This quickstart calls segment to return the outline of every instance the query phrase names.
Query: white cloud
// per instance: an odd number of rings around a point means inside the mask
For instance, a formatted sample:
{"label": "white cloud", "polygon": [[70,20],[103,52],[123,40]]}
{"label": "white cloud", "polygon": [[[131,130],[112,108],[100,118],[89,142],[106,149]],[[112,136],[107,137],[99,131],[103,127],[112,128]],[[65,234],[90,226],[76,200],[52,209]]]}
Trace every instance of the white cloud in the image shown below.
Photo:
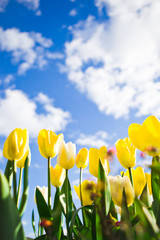
{"label": "white cloud", "polygon": [[65,65],[61,70],[66,70],[69,80],[74,83],[77,89],[87,95],[89,99],[96,104],[100,111],[108,115],[112,115],[116,118],[128,116],[131,110],[134,110],[137,116],[152,114],[160,116],[160,107],[158,103],[160,102],[160,84],[159,80],[160,76],[160,30],[159,26],[160,18],[160,0],[138,0],[134,1],[112,0],[97,0],[96,4],[100,11],[105,6],[109,16],[109,20],[103,21],[99,21],[90,15],[86,21],[80,21],[74,26],[70,27],[73,37],[73,39],[65,44],[65,50],[66,54]]}
{"label": "white cloud", "polygon": [[14,80],[14,76],[12,74],[8,74],[4,79],[3,82],[6,84],[8,84]]}
{"label": "white cloud", "polygon": [[0,163],[4,163],[3,154],[3,150],[1,148],[0,150]]}
{"label": "white cloud", "polygon": [[33,10],[37,10],[39,8],[40,0],[15,0],[18,2],[22,4],[28,8],[29,9]]}
{"label": "white cloud", "polygon": [[[70,113],[66,112],[59,108],[56,108],[53,104],[53,100],[48,98],[45,94],[39,93],[37,97],[33,100],[28,97],[23,91],[12,89],[6,89],[4,94],[5,96],[0,98],[0,136],[7,136],[13,129],[18,128],[27,128],[29,132],[31,138],[37,138],[39,130],[44,128],[49,129],[53,131],[63,131],[66,126],[71,119]],[[37,113],[37,109],[39,105],[43,108],[43,113]]]}
{"label": "white cloud", "polygon": [[53,52],[47,52],[46,56],[50,59],[63,59],[64,58],[64,54],[60,53],[61,52],[57,52],[51,53]]}
{"label": "white cloud", "polygon": [[[33,10],[38,10],[40,4],[40,0],[15,0],[19,3],[22,4],[28,8],[28,9]],[[9,0],[0,0],[0,12],[1,12],[5,11],[5,9],[9,2]],[[38,15],[37,13],[36,11],[36,15]]]}
{"label": "white cloud", "polygon": [[41,33],[31,32],[20,32],[19,29],[13,28],[4,30],[0,26],[0,51],[5,51],[10,53],[11,57],[12,63],[17,64],[18,64],[18,74],[21,75],[25,73],[28,70],[32,68],[37,68],[42,69],[47,63],[48,59],[54,58],[55,59],[59,59],[62,57],[59,52],[59,56],[57,52],[49,52],[48,48],[52,47],[53,43],[51,39],[46,39],[48,38],[43,37]]}
{"label": "white cloud", "polygon": [[36,163],[32,165],[34,166],[32,167],[35,167],[37,169],[41,169],[42,167],[42,166]]}
{"label": "white cloud", "polygon": [[10,0],[0,0],[0,12],[3,12],[5,9],[9,1]]}
{"label": "white cloud", "polygon": [[69,13],[70,14],[68,15],[73,17],[77,15],[77,10],[76,9],[72,9]]}
{"label": "white cloud", "polygon": [[39,11],[36,11],[36,16],[41,16],[42,14],[41,10],[37,10]]}
{"label": "white cloud", "polygon": [[99,131],[93,135],[81,134],[80,135],[78,139],[76,139],[76,144],[78,144],[82,146],[95,147],[99,148],[103,146],[108,146],[108,142],[107,142],[109,138],[108,134],[104,131]]}

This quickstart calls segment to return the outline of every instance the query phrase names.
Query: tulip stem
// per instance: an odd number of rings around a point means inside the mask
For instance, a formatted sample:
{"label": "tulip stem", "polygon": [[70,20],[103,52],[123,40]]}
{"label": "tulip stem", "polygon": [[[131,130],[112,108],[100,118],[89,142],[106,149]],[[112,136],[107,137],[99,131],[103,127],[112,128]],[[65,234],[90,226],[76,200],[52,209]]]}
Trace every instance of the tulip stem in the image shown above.
{"label": "tulip stem", "polygon": [[[80,168],[80,194],[81,208],[83,205],[82,192],[82,168]],[[82,207],[82,213],[83,223],[85,226],[85,222],[84,211]]]}
{"label": "tulip stem", "polygon": [[[134,186],[132,172],[130,167],[128,168],[129,172],[130,180],[133,188],[134,190]],[[135,214],[136,210],[135,203],[133,203],[133,214]]]}
{"label": "tulip stem", "polygon": [[16,204],[16,200],[17,186],[16,173],[16,163],[13,159],[13,197]]}
{"label": "tulip stem", "polygon": [[132,172],[130,167],[128,168],[129,172],[130,180],[133,187],[134,187],[133,180]]}
{"label": "tulip stem", "polygon": [[22,175],[22,168],[20,168],[19,181],[18,187],[17,198],[17,206],[18,208],[20,194],[21,187]]}
{"label": "tulip stem", "polygon": [[66,169],[66,220],[67,234],[68,239],[70,239],[69,225],[68,214],[69,216],[68,207],[69,202],[68,199],[68,169]]}
{"label": "tulip stem", "polygon": [[51,189],[50,176],[50,171],[51,163],[51,159],[52,158],[48,157],[48,206],[50,211],[51,209]]}

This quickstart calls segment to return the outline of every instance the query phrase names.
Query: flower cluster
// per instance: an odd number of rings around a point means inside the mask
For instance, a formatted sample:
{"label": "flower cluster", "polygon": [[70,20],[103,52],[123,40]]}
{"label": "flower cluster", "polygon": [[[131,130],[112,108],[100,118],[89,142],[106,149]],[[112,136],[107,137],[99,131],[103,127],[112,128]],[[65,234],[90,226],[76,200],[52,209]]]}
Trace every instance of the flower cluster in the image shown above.
{"label": "flower cluster", "polygon": [[[57,134],[50,130],[43,129],[39,131],[38,139],[38,143],[40,154],[48,161],[47,188],[38,186],[35,191],[35,201],[39,212],[41,235],[38,231],[38,236],[42,235],[44,229],[48,239],[65,239],[64,236],[62,222],[62,215],[66,218],[67,239],[88,239],[83,236],[82,230],[89,232],[89,239],[123,239],[123,237],[116,237],[121,235],[123,231],[128,234],[123,224],[131,224],[125,226],[129,229],[134,221],[140,227],[135,227],[133,235],[131,239],[140,239],[146,235],[142,228],[150,227],[155,238],[152,239],[158,239],[159,228],[160,224],[157,210],[160,209],[160,157],[160,121],[154,116],[149,116],[141,125],[136,123],[131,124],[128,129],[128,137],[116,140],[115,147],[108,149],[105,145],[100,148],[82,148],[76,155],[76,145],[71,142],[65,143],[63,133]],[[3,154],[8,161],[5,173],[9,184],[9,191],[12,196],[17,207],[22,216],[22,208],[26,203],[26,195],[28,187],[28,168],[30,163],[31,155],[29,145],[29,137],[26,129],[15,128],[8,137],[4,143]],[[68,171],[75,166],[76,165],[80,173],[79,185],[73,187],[80,200],[81,208],[76,210],[72,197],[72,191],[68,176]],[[144,155],[148,155],[153,157],[151,168],[152,173],[144,172],[143,167],[136,167],[136,150],[140,150]],[[116,155],[124,170],[117,176],[112,176],[109,162],[111,162]],[[89,163],[89,173],[97,180],[82,180],[83,169],[87,168]],[[24,188],[20,205],[19,203],[22,171],[26,174],[24,178]],[[51,202],[51,183],[55,188],[56,192],[54,198],[53,209]],[[20,168],[18,188],[16,181],[16,167]],[[51,160],[57,156],[57,160],[52,167]],[[77,216],[80,209],[82,213],[82,220]],[[97,235],[94,237],[91,235],[94,227]],[[32,227],[36,236],[36,232],[35,227]],[[13,185],[12,180],[11,175],[13,175]],[[151,223],[153,220],[154,226]],[[32,224],[34,219],[33,215]]]}

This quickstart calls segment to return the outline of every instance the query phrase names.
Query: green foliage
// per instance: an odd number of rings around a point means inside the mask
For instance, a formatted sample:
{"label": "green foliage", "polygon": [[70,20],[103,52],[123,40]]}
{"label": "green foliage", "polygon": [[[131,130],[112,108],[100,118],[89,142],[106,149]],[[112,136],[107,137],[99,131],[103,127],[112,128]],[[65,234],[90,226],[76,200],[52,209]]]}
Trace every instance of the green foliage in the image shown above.
{"label": "green foliage", "polygon": [[1,173],[0,174],[0,239],[3,240],[25,240],[24,232],[19,214],[13,199],[11,197],[9,191],[9,185],[6,177]]}
{"label": "green foliage", "polygon": [[[66,172],[66,177],[61,189],[57,188],[55,193],[52,210],[47,204],[41,191],[37,188],[35,192],[37,209],[39,214],[38,229],[36,232],[34,210],[32,212],[32,226],[35,237],[36,240],[105,240],[139,240],[143,239],[148,240],[156,240],[160,239],[160,161],[159,157],[153,157],[151,168],[151,181],[153,200],[149,194],[148,185],[146,184],[140,197],[134,199],[134,203],[130,206],[127,206],[127,195],[123,189],[121,210],[117,214],[117,210],[111,196],[110,185],[102,163],[99,160],[98,181],[96,192],[91,193],[91,199],[93,200],[93,204],[80,207],[79,209],[76,209],[72,197],[71,185],[68,176],[68,169]],[[12,196],[13,190],[12,176],[13,174],[13,165],[11,161],[8,160],[5,171],[5,176],[0,172],[0,240],[30,240],[33,238],[25,238],[21,221],[21,217],[25,211],[28,195],[28,157],[27,157],[23,171],[22,187],[22,192],[19,205],[14,201]],[[64,220],[67,228],[67,233],[64,232]],[[82,222],[81,212],[82,208],[84,217]],[[18,192],[16,187],[16,193],[18,197]],[[21,179],[19,183],[21,184]]]}

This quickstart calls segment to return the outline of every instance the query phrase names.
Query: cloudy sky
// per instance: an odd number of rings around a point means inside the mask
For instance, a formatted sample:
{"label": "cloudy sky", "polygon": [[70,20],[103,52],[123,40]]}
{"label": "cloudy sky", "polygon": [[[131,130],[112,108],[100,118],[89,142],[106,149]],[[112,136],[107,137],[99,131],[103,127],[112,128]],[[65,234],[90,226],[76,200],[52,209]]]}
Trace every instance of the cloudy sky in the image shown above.
{"label": "cloudy sky", "polygon": [[[50,129],[57,133],[64,132],[65,140],[77,143],[77,150],[84,146],[89,147],[113,146],[117,139],[126,137],[128,133],[128,126],[133,122],[142,123],[145,118],[152,114],[160,118],[160,30],[159,26],[160,18],[160,0],[86,0],[0,0],[0,158],[0,168],[4,169],[5,161],[2,156],[3,145],[6,137],[15,127],[27,128],[29,132],[32,155],[32,162],[30,172],[30,196],[29,201],[33,202],[33,192],[36,185],[46,185],[46,161],[41,156],[36,142],[39,130],[43,128]],[[24,218],[26,231],[30,232],[30,217],[34,202],[29,207],[28,214]],[[77,175],[76,168],[71,176]],[[112,172],[117,172],[113,165]],[[52,165],[56,164],[53,159]]]}

